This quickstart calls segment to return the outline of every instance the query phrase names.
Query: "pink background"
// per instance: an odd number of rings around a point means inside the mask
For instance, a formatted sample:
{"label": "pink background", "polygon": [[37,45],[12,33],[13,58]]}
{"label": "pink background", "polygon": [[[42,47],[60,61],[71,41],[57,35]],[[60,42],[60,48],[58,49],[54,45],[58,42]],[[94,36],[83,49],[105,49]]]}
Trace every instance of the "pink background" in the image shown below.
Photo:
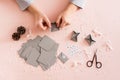
{"label": "pink background", "polygon": [[[120,25],[120,1],[118,0],[88,0],[84,9],[73,14],[70,21],[71,21],[71,25],[65,28],[58,32],[51,33],[50,31],[41,31],[34,27],[34,19],[32,15],[26,11],[22,12],[14,1],[15,0],[0,0],[0,80],[120,80],[120,49],[119,45],[120,45],[119,41],[120,41],[119,29]],[[89,53],[89,51],[93,52],[95,48],[101,49],[101,52],[98,53],[98,60],[102,62],[103,66],[100,70],[96,69],[94,66],[91,68],[86,67],[86,61],[89,59],[86,59],[84,54],[76,54],[70,58],[70,59],[66,64],[62,64],[58,59],[56,63],[56,64],[46,71],[41,71],[43,70],[39,67],[35,68],[25,63],[23,59],[22,59],[18,56],[17,52],[20,48],[23,42],[27,42],[25,41],[29,39],[28,37],[27,39],[25,34],[20,41],[14,42],[11,38],[12,33],[16,31],[16,27],[21,26],[19,25],[24,25],[28,30],[28,28],[33,30],[32,38],[33,38],[37,35],[47,35],[52,38],[57,42],[60,44],[59,50],[58,51],[58,55],[62,50],[62,52],[66,52],[66,46],[69,45],[78,45],[82,51],[83,50],[86,49]],[[34,0],[34,4],[36,4],[37,8],[45,13],[49,17],[51,21],[54,21],[58,15],[67,5],[69,1],[70,0]],[[86,35],[87,34],[91,33],[91,29],[96,29],[104,34],[103,35],[102,37],[97,38],[98,42],[97,44],[92,46],[93,47],[87,47],[87,46],[83,44],[83,40]],[[81,32],[81,33],[79,37],[79,42],[75,43],[69,40],[70,36],[70,33],[74,30]],[[107,52],[101,46],[106,40],[111,40],[113,51]],[[77,61],[81,63],[81,64],[74,67],[71,67],[72,63]],[[90,58],[90,60],[92,56],[91,54]]]}

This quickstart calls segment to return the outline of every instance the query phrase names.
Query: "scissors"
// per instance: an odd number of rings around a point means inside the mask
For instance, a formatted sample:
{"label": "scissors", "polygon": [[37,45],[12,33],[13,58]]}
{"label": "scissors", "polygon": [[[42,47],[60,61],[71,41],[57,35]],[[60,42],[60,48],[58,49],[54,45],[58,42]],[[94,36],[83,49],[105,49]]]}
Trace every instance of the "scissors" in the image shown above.
{"label": "scissors", "polygon": [[96,66],[96,68],[100,69],[102,67],[102,63],[97,61],[97,54],[96,56],[97,51],[97,49],[94,53],[93,59],[88,61],[87,61],[86,65],[88,66],[86,67],[92,67],[93,65],[94,60],[95,60]]}

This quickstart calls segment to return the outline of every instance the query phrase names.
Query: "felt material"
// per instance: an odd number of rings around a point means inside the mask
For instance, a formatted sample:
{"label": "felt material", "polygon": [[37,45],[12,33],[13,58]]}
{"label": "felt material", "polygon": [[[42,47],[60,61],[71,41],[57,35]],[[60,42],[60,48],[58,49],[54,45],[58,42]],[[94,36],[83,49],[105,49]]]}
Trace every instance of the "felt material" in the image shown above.
{"label": "felt material", "polygon": [[34,47],[38,46],[38,44],[42,39],[42,37],[38,36],[34,39],[32,41],[31,39],[27,41],[28,42],[24,45],[23,46],[24,48],[29,46],[33,46]]}
{"label": "felt material", "polygon": [[43,70],[49,70],[47,69],[51,68],[51,66],[53,66],[55,64],[56,60],[56,58],[53,63],[47,64],[45,64],[41,62],[39,62],[39,64]]}
{"label": "felt material", "polygon": [[[57,53],[57,52],[59,45],[60,44],[56,43],[55,44],[51,49],[47,51],[44,49],[46,52],[51,53],[54,55],[58,54]],[[43,48],[42,47],[42,49],[43,49]]]}
{"label": "felt material", "polygon": [[63,53],[61,52],[58,57],[59,60],[63,63],[64,63],[69,60],[67,56]]}
{"label": "felt material", "polygon": [[48,65],[53,63],[56,57],[55,58],[54,52],[50,53],[52,52],[46,52],[46,51],[42,49],[41,52],[41,54],[39,58],[38,57],[38,62],[44,63],[44,64]]}
{"label": "felt material", "polygon": [[47,36],[44,36],[40,43],[39,42],[39,46],[47,51],[49,50],[56,44],[54,40],[53,40]]}
{"label": "felt material", "polygon": [[47,70],[48,69],[53,65],[55,64],[56,60],[56,56],[54,55],[56,55],[59,44],[55,43],[54,44],[54,45],[50,50],[46,51],[45,49],[41,48],[41,54],[37,61],[41,64],[39,65],[42,65],[43,70]]}
{"label": "felt material", "polygon": [[36,37],[36,38],[32,40],[33,39],[28,40],[25,44],[24,42],[21,48],[18,52],[18,53],[21,57],[25,59],[26,63],[27,63],[33,66],[37,67],[39,64],[43,70],[48,70],[51,66],[55,64],[56,60],[57,48],[58,50],[59,44],[57,43],[53,40],[47,36],[44,36],[43,38],[39,36]]}
{"label": "felt material", "polygon": [[77,38],[80,33],[78,33],[74,31],[72,33],[71,40],[77,42],[79,40]]}
{"label": "felt material", "polygon": [[43,63],[39,63],[39,64],[44,71],[48,70],[50,68],[46,67],[48,66]]}
{"label": "felt material", "polygon": [[26,60],[30,53],[31,53],[32,47],[30,46],[28,47],[24,50],[23,51],[20,55],[20,57],[24,58]]}
{"label": "felt material", "polygon": [[38,66],[38,64],[37,60],[40,55],[40,53],[34,48],[32,48],[31,53],[27,59],[26,63],[27,61],[27,63],[32,65],[36,67]]}
{"label": "felt material", "polygon": [[57,24],[55,22],[50,24],[52,25],[51,28],[51,32],[59,31],[60,30],[58,26],[57,28]]}

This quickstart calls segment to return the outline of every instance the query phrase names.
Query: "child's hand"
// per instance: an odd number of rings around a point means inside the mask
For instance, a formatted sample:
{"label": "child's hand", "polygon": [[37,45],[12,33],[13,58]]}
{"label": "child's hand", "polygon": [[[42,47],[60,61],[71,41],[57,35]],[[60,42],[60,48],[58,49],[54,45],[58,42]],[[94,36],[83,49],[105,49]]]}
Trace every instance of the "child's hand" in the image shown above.
{"label": "child's hand", "polygon": [[67,6],[66,10],[63,11],[58,17],[56,21],[58,27],[62,27],[66,26],[70,24],[69,22],[69,18],[73,12],[74,12],[79,8],[77,6],[71,3],[70,3],[68,7]]}
{"label": "child's hand", "polygon": [[65,26],[69,25],[69,15],[70,15],[68,11],[63,11],[58,17],[56,21],[58,27],[62,27],[61,28]]}
{"label": "child's hand", "polygon": [[32,5],[28,8],[28,12],[29,11],[34,15],[35,19],[35,25],[38,26],[44,30],[45,30],[50,27],[51,27],[51,23],[47,16],[39,11],[40,10],[36,10],[38,9],[36,8]]}
{"label": "child's hand", "polygon": [[40,27],[44,30],[45,30],[50,27],[51,27],[51,23],[47,16],[45,14],[38,12],[40,13],[35,14],[35,24]]}

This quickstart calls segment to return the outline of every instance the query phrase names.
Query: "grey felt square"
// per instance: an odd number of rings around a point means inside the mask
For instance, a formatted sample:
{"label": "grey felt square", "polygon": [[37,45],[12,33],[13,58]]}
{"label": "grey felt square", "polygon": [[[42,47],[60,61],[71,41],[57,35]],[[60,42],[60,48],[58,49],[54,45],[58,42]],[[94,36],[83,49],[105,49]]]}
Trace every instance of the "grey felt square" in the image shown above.
{"label": "grey felt square", "polygon": [[41,54],[37,61],[40,63],[44,63],[45,65],[49,65],[54,63],[56,59],[56,56],[54,54],[56,53],[51,52],[47,52],[43,49],[41,49]]}
{"label": "grey felt square", "polygon": [[48,70],[48,69],[47,65],[46,65],[42,63],[39,64],[44,71]]}
{"label": "grey felt square", "polygon": [[63,63],[64,63],[69,60],[67,56],[63,53],[61,52],[58,57],[59,60]]}
{"label": "grey felt square", "polygon": [[59,45],[57,42],[51,49],[52,50],[48,50],[51,52],[55,52],[55,56],[56,55]]}
{"label": "grey felt square", "polygon": [[60,30],[58,26],[57,28],[57,24],[55,22],[50,24],[52,25],[51,28],[51,32],[59,31]]}
{"label": "grey felt square", "polygon": [[36,67],[39,65],[40,65],[43,70],[48,70],[51,66],[55,64],[56,60],[56,56],[57,50],[59,46],[60,45],[53,40],[47,36],[44,36],[43,38],[39,36],[36,37],[36,38],[32,40],[33,39],[28,40],[25,44],[24,42],[21,48],[18,52],[20,56],[26,60],[26,64],[27,63]]}
{"label": "grey felt square", "polygon": [[38,36],[34,39],[32,41],[31,39],[26,42],[28,43],[24,43],[22,46],[22,47],[18,52],[19,54],[26,48],[30,46],[34,47],[35,48],[39,51],[40,50],[39,43],[41,41],[42,37]]}
{"label": "grey felt square", "polygon": [[26,52],[27,47],[31,47],[29,46],[36,48],[38,51],[40,48],[38,45],[38,44],[42,38],[43,37],[37,36],[36,38],[32,40],[33,39],[28,40],[27,43],[23,43],[21,48],[18,52],[18,53],[20,56],[25,49]]}
{"label": "grey felt square", "polygon": [[56,43],[51,49],[47,51],[46,50],[42,49],[47,52],[45,53],[47,54],[56,55],[57,53],[57,49],[58,51],[59,44]]}
{"label": "grey felt square", "polygon": [[38,36],[34,39],[33,38],[32,44],[33,42],[34,46],[38,46],[38,45],[42,39],[42,37]]}
{"label": "grey felt square", "polygon": [[21,55],[25,48],[23,47],[22,46],[20,50],[18,50],[18,54]]}
{"label": "grey felt square", "polygon": [[20,56],[25,49],[26,47],[26,44],[31,41],[33,41],[31,39],[27,41],[27,43],[23,43],[20,50],[18,50],[18,53]]}
{"label": "grey felt square", "polygon": [[51,66],[55,64],[56,60],[56,57],[52,58],[54,59],[51,58],[47,60],[46,58],[45,60],[42,58],[39,59],[39,63],[42,64],[40,63],[44,64],[46,68],[50,68]]}
{"label": "grey felt square", "polygon": [[45,64],[41,62],[39,64],[43,70],[47,70],[55,64],[56,60],[56,58],[53,63],[49,64]]}
{"label": "grey felt square", "polygon": [[32,40],[28,40],[26,44],[24,44],[24,47],[33,46],[34,47],[38,46],[38,44],[42,39],[42,37],[38,36],[36,38]]}
{"label": "grey felt square", "polygon": [[27,61],[27,63],[32,65],[36,67],[38,66],[38,64],[37,60],[40,55],[39,51],[37,51],[34,47],[31,52],[31,53],[27,59],[26,63]]}
{"label": "grey felt square", "polygon": [[53,60],[52,58],[50,62],[52,62],[46,66],[48,67],[46,68],[49,68],[55,64],[57,59],[56,56]]}
{"label": "grey felt square", "polygon": [[47,36],[44,36],[40,43],[39,42],[39,46],[47,51],[49,50],[56,44],[54,40],[53,40]]}
{"label": "grey felt square", "polygon": [[32,41],[32,39],[30,39],[25,43],[23,43],[22,48],[26,48],[26,47],[30,46],[30,44]]}
{"label": "grey felt square", "polygon": [[36,36],[36,38],[32,40],[37,41],[41,41],[42,39],[42,37],[40,36]]}
{"label": "grey felt square", "polygon": [[47,51],[41,48],[41,54],[37,61],[42,65],[43,66],[41,66],[43,70],[47,70],[48,69],[53,65],[55,64],[56,60],[56,56],[55,56],[57,52],[58,46],[58,44],[57,44],[53,46],[51,50]]}
{"label": "grey felt square", "polygon": [[20,57],[24,58],[26,61],[27,58],[30,54],[33,47],[30,46],[28,47],[24,50],[23,51],[20,55]]}

